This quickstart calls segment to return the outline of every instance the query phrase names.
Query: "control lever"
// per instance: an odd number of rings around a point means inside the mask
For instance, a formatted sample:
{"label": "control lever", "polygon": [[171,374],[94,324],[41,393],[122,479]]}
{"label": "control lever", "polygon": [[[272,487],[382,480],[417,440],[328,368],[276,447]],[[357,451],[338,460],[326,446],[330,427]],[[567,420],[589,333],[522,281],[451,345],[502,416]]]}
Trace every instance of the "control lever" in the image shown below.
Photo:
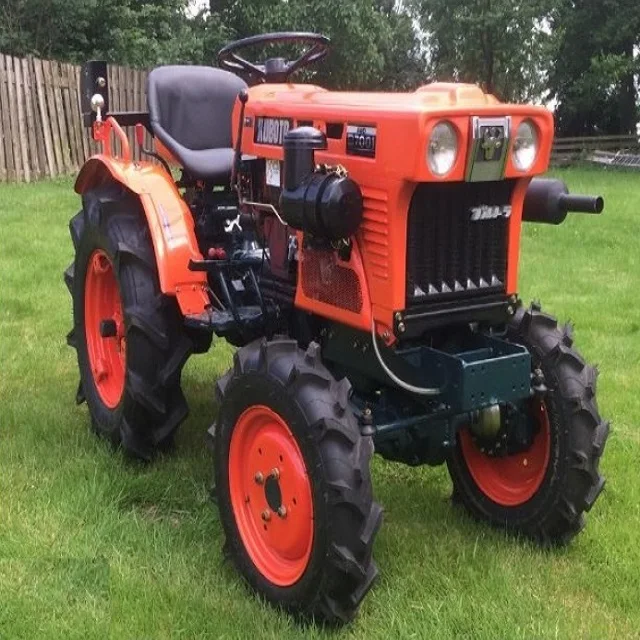
{"label": "control lever", "polygon": [[239,192],[238,185],[236,185],[238,172],[239,172],[241,160],[242,135],[244,124],[244,119],[245,107],[249,97],[247,92],[244,88],[238,93],[238,98],[241,103],[238,126],[238,132],[234,154],[234,159],[230,181],[232,190],[234,187]]}
{"label": "control lever", "polygon": [[144,136],[145,128],[142,124],[138,123],[135,126],[135,130],[136,140],[140,149],[143,154],[151,157],[157,160],[165,169],[171,176],[171,170],[167,162],[158,154],[154,151],[149,149],[144,146]]}

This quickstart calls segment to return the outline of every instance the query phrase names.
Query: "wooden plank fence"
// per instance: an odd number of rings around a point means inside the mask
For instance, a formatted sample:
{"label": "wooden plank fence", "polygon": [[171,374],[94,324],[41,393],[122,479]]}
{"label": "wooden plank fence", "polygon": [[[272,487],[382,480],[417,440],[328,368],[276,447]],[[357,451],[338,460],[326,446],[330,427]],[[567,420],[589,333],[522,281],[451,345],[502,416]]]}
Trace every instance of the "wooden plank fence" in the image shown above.
{"label": "wooden plank fence", "polygon": [[[22,59],[0,54],[0,182],[13,181],[29,181],[72,174],[78,171],[86,159],[98,149],[87,130],[82,125],[80,102],[80,66],[30,57]],[[555,140],[552,155],[553,164],[569,164],[596,150],[640,152],[640,143],[637,136],[601,136],[597,137],[560,138]],[[108,65],[111,111],[146,110],[146,71],[114,65]],[[134,160],[140,159],[140,151],[135,141],[133,128],[127,129]],[[120,153],[120,142],[114,139],[113,148],[116,153]],[[147,135],[146,146],[151,146]]]}
{"label": "wooden plank fence", "polygon": [[[13,181],[30,181],[67,175],[77,172],[88,157],[97,151],[98,147],[82,124],[80,101],[80,66],[30,57],[22,59],[0,54],[0,182]],[[110,103],[112,110],[146,110],[146,71],[109,64]],[[135,160],[141,158],[132,127],[127,131]],[[114,150],[119,153],[121,144],[115,140]]]}
{"label": "wooden plank fence", "polygon": [[627,151],[632,153],[636,153],[640,152],[640,138],[636,135],[608,135],[604,136],[578,137],[571,137],[559,138],[554,141],[552,152],[552,163],[557,165],[570,164],[578,160],[583,159],[596,151],[616,152],[621,151]]}

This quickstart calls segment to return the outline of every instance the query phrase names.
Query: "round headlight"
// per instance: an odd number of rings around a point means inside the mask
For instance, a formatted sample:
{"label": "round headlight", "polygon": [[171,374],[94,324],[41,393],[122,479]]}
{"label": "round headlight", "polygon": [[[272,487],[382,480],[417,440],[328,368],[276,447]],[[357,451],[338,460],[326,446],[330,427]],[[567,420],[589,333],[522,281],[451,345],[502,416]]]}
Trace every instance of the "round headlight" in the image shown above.
{"label": "round headlight", "polygon": [[538,134],[535,125],[530,120],[525,120],[519,126],[512,147],[512,159],[516,168],[521,171],[526,171],[530,169],[534,163],[538,150]]}
{"label": "round headlight", "polygon": [[433,174],[439,176],[443,176],[450,172],[456,161],[458,150],[458,141],[456,132],[452,125],[446,122],[441,122],[433,128],[428,144],[427,159],[429,167]]}

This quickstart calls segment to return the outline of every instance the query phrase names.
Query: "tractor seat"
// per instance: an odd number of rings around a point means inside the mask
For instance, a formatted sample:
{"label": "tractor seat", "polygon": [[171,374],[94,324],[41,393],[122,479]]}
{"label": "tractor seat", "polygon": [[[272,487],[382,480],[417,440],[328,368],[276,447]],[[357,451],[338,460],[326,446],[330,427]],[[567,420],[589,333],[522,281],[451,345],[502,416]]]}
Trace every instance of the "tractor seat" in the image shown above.
{"label": "tractor seat", "polygon": [[192,177],[221,184],[228,180],[232,169],[234,154],[232,147],[232,111],[239,92],[248,86],[243,80],[228,71],[202,66],[162,66],[151,71],[148,76],[147,91],[151,127],[154,134],[182,165]]}

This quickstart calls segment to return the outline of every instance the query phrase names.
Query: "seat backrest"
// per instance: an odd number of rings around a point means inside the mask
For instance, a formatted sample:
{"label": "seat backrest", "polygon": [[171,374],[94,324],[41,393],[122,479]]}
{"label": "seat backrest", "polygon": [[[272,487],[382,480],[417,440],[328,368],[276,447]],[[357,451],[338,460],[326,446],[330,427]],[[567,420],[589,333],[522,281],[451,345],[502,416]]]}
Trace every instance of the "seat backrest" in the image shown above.
{"label": "seat backrest", "polygon": [[147,81],[147,92],[151,126],[155,135],[171,149],[173,141],[192,151],[207,149],[230,148],[232,144],[231,117],[235,101],[240,91],[248,86],[243,80],[230,72],[210,67],[198,66],[165,66],[154,69],[149,73]]}

